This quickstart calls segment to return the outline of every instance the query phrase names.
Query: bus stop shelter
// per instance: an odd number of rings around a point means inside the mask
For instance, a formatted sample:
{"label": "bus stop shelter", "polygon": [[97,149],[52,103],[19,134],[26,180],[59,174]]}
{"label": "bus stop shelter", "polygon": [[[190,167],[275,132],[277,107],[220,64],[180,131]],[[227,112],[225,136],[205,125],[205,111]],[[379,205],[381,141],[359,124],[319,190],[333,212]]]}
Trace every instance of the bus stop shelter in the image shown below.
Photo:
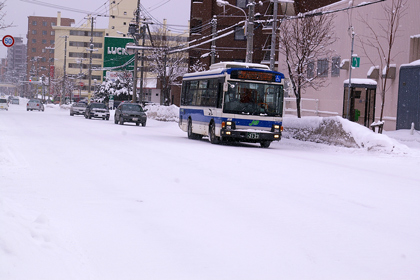
{"label": "bus stop shelter", "polygon": [[[372,123],[375,121],[375,109],[376,95],[377,81],[370,79],[352,79],[350,84],[348,79],[344,81],[343,111],[342,117],[358,123],[366,127],[370,128]],[[350,107],[348,105],[350,101]],[[350,99],[349,96],[349,91],[350,93]]]}

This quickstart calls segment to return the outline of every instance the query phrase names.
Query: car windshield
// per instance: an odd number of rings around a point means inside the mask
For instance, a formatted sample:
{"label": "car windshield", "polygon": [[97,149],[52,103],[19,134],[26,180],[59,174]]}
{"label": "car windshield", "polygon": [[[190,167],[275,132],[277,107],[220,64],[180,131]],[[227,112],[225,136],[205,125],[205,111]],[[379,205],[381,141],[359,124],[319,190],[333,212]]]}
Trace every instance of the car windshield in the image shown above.
{"label": "car windshield", "polygon": [[76,103],[72,106],[77,107],[85,107],[88,105],[85,103]]}
{"label": "car windshield", "polygon": [[281,116],[283,108],[283,89],[281,85],[241,82],[229,82],[229,91],[225,94],[223,112],[237,114],[255,115],[276,116]]}
{"label": "car windshield", "polygon": [[106,108],[105,104],[99,103],[95,103],[91,105],[91,108],[95,108],[106,109]]}
{"label": "car windshield", "polygon": [[5,99],[0,99],[0,103],[7,103],[7,100]]}
{"label": "car windshield", "polygon": [[132,111],[141,112],[143,111],[141,107],[137,104],[125,104],[122,106],[122,110],[127,111]]}
{"label": "car windshield", "polygon": [[40,103],[40,101],[36,99],[32,99],[28,101],[31,103]]}

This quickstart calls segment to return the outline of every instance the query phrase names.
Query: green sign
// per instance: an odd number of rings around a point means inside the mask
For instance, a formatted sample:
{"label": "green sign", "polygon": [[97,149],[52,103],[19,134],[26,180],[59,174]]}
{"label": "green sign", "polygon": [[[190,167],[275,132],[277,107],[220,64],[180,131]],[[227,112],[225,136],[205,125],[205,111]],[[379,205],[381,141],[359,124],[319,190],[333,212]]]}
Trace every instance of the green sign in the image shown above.
{"label": "green sign", "polygon": [[360,67],[360,57],[352,57],[352,67],[356,68]]}
{"label": "green sign", "polygon": [[[104,37],[104,62],[103,64],[104,68],[111,68],[103,71],[104,79],[106,76],[106,72],[109,71],[113,72],[124,71],[133,71],[134,67],[134,56],[127,53],[125,49],[126,44],[130,42],[134,42],[132,38],[107,37]],[[133,62],[128,63],[131,59]]]}

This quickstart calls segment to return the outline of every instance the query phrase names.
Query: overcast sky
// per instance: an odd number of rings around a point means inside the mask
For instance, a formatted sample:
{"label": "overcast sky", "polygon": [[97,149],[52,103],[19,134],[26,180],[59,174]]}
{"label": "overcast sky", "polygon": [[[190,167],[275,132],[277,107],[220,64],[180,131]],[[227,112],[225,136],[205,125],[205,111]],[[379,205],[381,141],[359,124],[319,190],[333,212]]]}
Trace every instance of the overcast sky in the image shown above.
{"label": "overcast sky", "polygon": [[[6,0],[6,7],[1,11],[5,13],[4,23],[13,23],[14,27],[9,28],[5,30],[0,30],[0,39],[7,35],[11,35],[15,37],[23,37],[26,44],[27,25],[28,27],[27,16],[38,16],[57,17],[57,11],[61,11],[62,17],[71,18],[75,19],[75,26],[79,26],[84,22],[84,18],[87,14],[86,13],[91,11],[102,12],[108,11],[108,6],[109,0]],[[141,5],[157,20],[162,22],[165,17],[173,31],[184,30],[187,28],[190,12],[190,6],[191,0],[141,0]],[[108,23],[108,18],[98,18],[97,27],[107,27]],[[6,57],[7,49],[1,42],[0,47],[0,58]],[[137,2],[137,0],[116,0],[119,1],[133,1]],[[30,3],[31,1],[42,5]],[[75,10],[82,11],[77,13]]]}

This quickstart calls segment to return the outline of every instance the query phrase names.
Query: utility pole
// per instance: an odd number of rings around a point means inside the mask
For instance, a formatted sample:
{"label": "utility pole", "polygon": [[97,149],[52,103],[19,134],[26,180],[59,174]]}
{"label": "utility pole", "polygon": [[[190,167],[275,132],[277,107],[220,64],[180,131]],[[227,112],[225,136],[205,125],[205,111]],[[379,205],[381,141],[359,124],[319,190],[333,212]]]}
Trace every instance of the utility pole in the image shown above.
{"label": "utility pole", "polygon": [[274,4],[273,10],[273,14],[272,33],[271,41],[270,56],[270,70],[274,71],[275,67],[275,56],[277,33],[276,31],[277,27],[277,22],[278,4],[278,0],[273,0],[273,6]]}
{"label": "utility pole", "polygon": [[215,63],[216,49],[216,43],[215,41],[217,29],[217,19],[215,15],[214,14],[212,21],[211,20],[212,28],[212,38],[213,40],[211,46],[211,61],[210,65],[214,64]]}
{"label": "utility pole", "polygon": [[90,54],[89,57],[89,67],[88,76],[89,74],[88,81],[88,103],[92,102],[91,101],[91,92],[92,74],[92,52],[94,51],[93,46],[94,48],[93,39],[93,28],[94,20],[93,16],[90,17],[91,21],[91,33],[90,48],[86,50],[88,50]]}
{"label": "utility pole", "polygon": [[246,36],[247,40],[246,59],[246,63],[252,63],[253,49],[253,41],[254,23],[255,3],[256,2],[253,2],[248,4],[249,10]]}
{"label": "utility pole", "polygon": [[[141,71],[140,84],[139,101],[140,102],[142,102],[143,88],[144,69],[144,49],[142,50],[141,63]],[[146,46],[145,45],[145,38],[146,26],[143,22],[142,28],[141,26],[142,43],[142,47]]]}
{"label": "utility pole", "polygon": [[355,33],[353,27],[353,26],[350,27],[351,31],[352,44],[351,47],[351,53],[349,65],[349,76],[348,91],[347,108],[347,119],[350,120],[351,120],[350,113],[350,108],[352,89],[351,85],[352,67],[352,60],[354,49],[354,39]]}
{"label": "utility pole", "polygon": [[63,79],[62,92],[60,100],[60,105],[62,105],[65,98],[66,76],[66,66],[67,48],[67,41],[68,35],[64,36],[65,40],[64,58],[63,75]]}
{"label": "utility pole", "polygon": [[[137,8],[135,13],[136,18],[135,29],[132,29],[129,33],[132,35],[135,42],[135,45],[138,45],[139,36],[138,31],[139,33],[140,15],[140,0],[137,0]],[[134,67],[133,76],[133,92],[132,101],[136,103],[137,95],[137,81],[138,69],[137,71],[138,63],[138,50],[136,50],[135,53]]]}
{"label": "utility pole", "polygon": [[52,47],[47,47],[44,49],[49,50],[49,56],[48,73],[48,94],[49,98],[47,99],[50,99],[51,95],[51,50],[52,50],[56,49]]}

